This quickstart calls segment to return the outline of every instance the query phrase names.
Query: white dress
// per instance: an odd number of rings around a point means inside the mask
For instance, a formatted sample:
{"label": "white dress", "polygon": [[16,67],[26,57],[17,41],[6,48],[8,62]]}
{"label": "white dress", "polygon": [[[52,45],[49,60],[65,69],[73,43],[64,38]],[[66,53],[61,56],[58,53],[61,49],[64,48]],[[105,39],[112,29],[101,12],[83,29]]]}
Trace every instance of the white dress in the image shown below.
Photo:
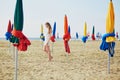
{"label": "white dress", "polygon": [[45,34],[45,38],[44,45],[48,44],[49,47],[50,44],[50,40],[51,34],[48,34],[48,29]]}

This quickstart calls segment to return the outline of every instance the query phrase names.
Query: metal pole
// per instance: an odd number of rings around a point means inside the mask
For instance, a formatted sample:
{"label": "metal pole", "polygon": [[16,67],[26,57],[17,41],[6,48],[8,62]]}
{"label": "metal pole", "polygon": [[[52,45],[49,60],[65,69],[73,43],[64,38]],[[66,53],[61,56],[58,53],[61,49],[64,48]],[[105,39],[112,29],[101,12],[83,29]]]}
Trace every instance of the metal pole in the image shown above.
{"label": "metal pole", "polygon": [[9,53],[11,53],[11,45],[10,41],[8,45],[9,49]]}
{"label": "metal pole", "polygon": [[42,42],[42,49],[43,47],[43,40]]}
{"label": "metal pole", "polygon": [[[12,44],[12,48],[11,53],[15,53],[15,48]],[[15,54],[14,57],[12,58],[15,58]]]}
{"label": "metal pole", "polygon": [[108,52],[108,74],[110,74],[110,56]]}
{"label": "metal pole", "polygon": [[85,42],[84,44],[84,49],[85,47]]}
{"label": "metal pole", "polygon": [[110,61],[111,55],[112,57],[114,53],[114,49],[112,47],[112,43],[108,43],[109,48],[108,49],[108,74],[110,74]]}
{"label": "metal pole", "polygon": [[15,76],[14,80],[17,80],[17,74],[18,70],[17,72],[18,66],[18,51],[16,46],[15,48]]}

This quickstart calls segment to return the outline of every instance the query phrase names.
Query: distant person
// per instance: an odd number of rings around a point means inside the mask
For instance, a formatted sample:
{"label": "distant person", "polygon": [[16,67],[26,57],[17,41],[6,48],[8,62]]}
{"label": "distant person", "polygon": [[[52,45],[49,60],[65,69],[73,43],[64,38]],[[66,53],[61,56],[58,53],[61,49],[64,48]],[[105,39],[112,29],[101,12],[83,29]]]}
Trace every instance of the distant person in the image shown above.
{"label": "distant person", "polygon": [[51,61],[53,57],[51,56],[50,47],[50,41],[52,30],[50,23],[46,22],[45,25],[46,30],[47,28],[47,33],[46,31],[45,36],[44,47],[43,48],[46,53],[48,54],[49,60],[50,61]]}

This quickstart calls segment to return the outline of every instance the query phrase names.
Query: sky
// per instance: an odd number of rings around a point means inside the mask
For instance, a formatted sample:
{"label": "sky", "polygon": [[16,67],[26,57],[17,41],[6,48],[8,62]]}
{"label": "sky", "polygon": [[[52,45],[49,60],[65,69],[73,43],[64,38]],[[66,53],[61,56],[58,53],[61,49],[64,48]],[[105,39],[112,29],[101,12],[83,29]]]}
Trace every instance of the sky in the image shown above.
{"label": "sky", "polygon": [[[61,38],[63,35],[64,17],[65,13],[66,14],[68,18],[68,22],[71,27],[71,34],[74,38],[76,32],[80,33],[79,34],[79,35],[83,35],[83,30],[84,24],[86,21],[88,29],[87,31],[91,33],[92,33],[92,28],[94,24],[95,28],[95,33],[99,32],[104,33],[105,33],[106,17],[108,9],[108,4],[110,0],[23,0],[24,16],[24,26],[23,33],[30,38],[32,37],[35,38],[39,38],[40,34],[40,27],[42,23],[43,25],[47,22],[51,22],[50,23],[52,27],[55,21],[57,24],[57,34],[58,32]],[[7,30],[8,22],[10,19],[13,24],[14,18],[14,12],[15,8],[16,0],[0,0],[0,37],[5,37],[5,34]],[[120,0],[113,0],[115,15],[115,30],[120,33]]]}

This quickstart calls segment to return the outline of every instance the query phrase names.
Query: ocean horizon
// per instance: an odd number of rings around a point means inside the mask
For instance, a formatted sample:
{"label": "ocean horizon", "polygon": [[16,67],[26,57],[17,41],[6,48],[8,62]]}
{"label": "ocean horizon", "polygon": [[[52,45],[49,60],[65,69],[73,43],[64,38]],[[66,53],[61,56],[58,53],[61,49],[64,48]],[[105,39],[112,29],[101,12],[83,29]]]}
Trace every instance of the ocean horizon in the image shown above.
{"label": "ocean horizon", "polygon": [[[34,37],[28,37],[29,40],[42,40],[40,38]],[[81,40],[83,38],[81,37],[80,37],[77,39],[74,37],[73,36],[70,40]],[[63,40],[62,36],[61,38],[56,38],[57,41],[59,41]],[[6,40],[6,38],[0,38],[0,40]],[[88,39],[88,40],[92,40],[90,36]],[[97,37],[96,40],[98,40]],[[100,38],[100,40],[101,40],[101,39]]]}
{"label": "ocean horizon", "polygon": [[[39,38],[32,38],[30,37],[27,39],[32,40],[42,40]],[[56,40],[63,40],[63,38],[56,38]],[[0,40],[6,40],[6,38],[0,38]],[[71,40],[76,40],[76,38],[71,38]],[[79,39],[81,39],[80,37]]]}

